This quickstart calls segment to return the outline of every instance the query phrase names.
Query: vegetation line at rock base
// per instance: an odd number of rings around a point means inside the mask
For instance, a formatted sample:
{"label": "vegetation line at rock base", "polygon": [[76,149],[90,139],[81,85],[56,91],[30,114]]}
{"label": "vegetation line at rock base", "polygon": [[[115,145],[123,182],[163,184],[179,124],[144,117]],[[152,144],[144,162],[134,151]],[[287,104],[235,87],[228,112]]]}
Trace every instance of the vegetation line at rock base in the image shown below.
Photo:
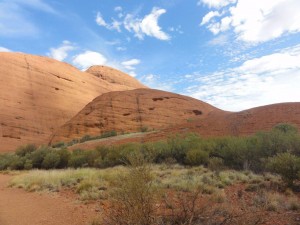
{"label": "vegetation line at rock base", "polygon": [[224,169],[245,170],[249,170],[257,173],[261,173],[269,171],[281,175],[283,179],[289,186],[293,186],[294,182],[299,179],[300,163],[300,136],[296,128],[287,124],[279,124],[272,130],[268,132],[258,132],[257,134],[247,137],[224,137],[204,139],[194,134],[190,134],[183,137],[177,136],[172,136],[168,140],[151,143],[131,143],[123,145],[110,147],[100,146],[93,150],[85,151],[78,149],[71,152],[64,148],[56,149],[46,146],[42,146],[37,148],[33,145],[29,145],[21,147],[13,154],[5,154],[0,156],[0,170],[18,170],[41,169],[84,168],[82,167],[106,168],[121,165],[126,165],[128,162],[128,156],[134,152],[143,154],[147,158],[153,163],[178,164],[190,166],[197,166],[202,165],[216,171],[220,171]]}

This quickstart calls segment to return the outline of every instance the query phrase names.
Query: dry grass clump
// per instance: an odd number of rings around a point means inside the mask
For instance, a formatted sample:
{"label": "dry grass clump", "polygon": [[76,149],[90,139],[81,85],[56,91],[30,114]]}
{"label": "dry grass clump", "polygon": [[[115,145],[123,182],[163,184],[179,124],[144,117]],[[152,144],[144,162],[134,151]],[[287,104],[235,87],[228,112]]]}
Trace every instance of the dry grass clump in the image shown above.
{"label": "dry grass clump", "polygon": [[104,191],[113,185],[114,181],[118,175],[127,169],[123,167],[115,167],[117,168],[103,169],[105,170],[89,169],[77,169],[55,170],[43,171],[45,170],[34,170],[27,173],[24,173],[13,178],[9,185],[12,187],[22,188],[28,191],[58,191],[63,188],[70,188],[76,190],[82,200],[86,200],[99,199],[105,198],[105,194]]}

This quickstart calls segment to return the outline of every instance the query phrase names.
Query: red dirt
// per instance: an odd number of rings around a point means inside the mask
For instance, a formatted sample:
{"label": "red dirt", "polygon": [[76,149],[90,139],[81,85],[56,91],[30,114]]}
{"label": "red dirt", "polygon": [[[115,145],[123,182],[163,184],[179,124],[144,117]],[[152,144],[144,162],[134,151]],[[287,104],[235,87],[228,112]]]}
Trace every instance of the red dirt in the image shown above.
{"label": "red dirt", "polygon": [[11,188],[7,188],[8,182],[12,177],[8,175],[4,175],[0,174],[0,225],[55,225],[59,224],[66,225],[88,225],[93,219],[97,217],[96,206],[91,204],[84,205],[83,203],[78,203],[74,197],[69,197],[55,193],[29,193],[21,189]]}

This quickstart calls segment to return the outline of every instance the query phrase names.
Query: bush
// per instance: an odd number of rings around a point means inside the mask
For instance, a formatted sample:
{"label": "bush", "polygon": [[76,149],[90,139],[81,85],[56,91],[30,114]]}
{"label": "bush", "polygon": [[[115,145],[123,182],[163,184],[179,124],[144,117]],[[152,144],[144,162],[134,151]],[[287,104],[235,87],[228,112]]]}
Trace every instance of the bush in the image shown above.
{"label": "bush", "polygon": [[61,149],[57,151],[58,156],[59,154],[60,159],[59,164],[58,163],[57,168],[67,168],[68,166],[68,162],[71,156],[71,153],[66,149]]}
{"label": "bush", "polygon": [[20,156],[21,157],[27,156],[26,155],[31,153],[35,151],[36,150],[36,146],[33,144],[29,144],[24,146],[19,147],[16,151],[16,155]]}
{"label": "bush", "polygon": [[87,167],[88,165],[88,160],[87,156],[83,150],[74,150],[73,153],[70,158],[68,162],[68,166],[70,167],[77,168]]}
{"label": "bush", "polygon": [[54,144],[51,146],[54,148],[62,148],[66,146],[67,145],[63,142],[59,142]]}
{"label": "bush", "polygon": [[41,147],[35,151],[31,153],[30,158],[31,159],[33,168],[37,168],[40,169],[42,168],[42,164],[44,160],[44,158],[49,150],[49,148],[44,146],[42,147]]}
{"label": "bush", "polygon": [[209,160],[208,164],[208,168],[214,171],[219,171],[223,169],[224,168],[224,164],[223,159],[216,157],[211,157]]}
{"label": "bush", "polygon": [[116,225],[120,224],[141,225],[149,225],[156,224],[154,222],[155,216],[154,212],[155,208],[155,200],[156,196],[155,189],[153,185],[153,178],[151,173],[151,169],[145,160],[142,155],[134,154],[130,159],[130,165],[129,172],[120,178],[118,188],[112,195],[112,206],[109,211],[108,216],[108,220],[105,224],[112,224]]}
{"label": "bush", "polygon": [[58,164],[59,166],[60,160],[60,156],[57,152],[51,151],[46,154],[44,159],[42,163],[42,168],[45,169],[53,169],[57,168]]}
{"label": "bush", "polygon": [[202,150],[194,149],[196,150],[191,150],[187,152],[185,162],[188,165],[194,166],[205,165],[208,163],[209,155],[208,153]]}
{"label": "bush", "polygon": [[25,161],[24,168],[26,170],[31,170],[33,168],[32,161],[28,159]]}
{"label": "bush", "polygon": [[287,152],[288,153],[280,153],[275,156],[271,158],[269,158],[267,166],[271,171],[281,175],[282,179],[286,182],[289,187],[293,186],[294,180],[298,179],[298,174],[300,170],[300,158]]}

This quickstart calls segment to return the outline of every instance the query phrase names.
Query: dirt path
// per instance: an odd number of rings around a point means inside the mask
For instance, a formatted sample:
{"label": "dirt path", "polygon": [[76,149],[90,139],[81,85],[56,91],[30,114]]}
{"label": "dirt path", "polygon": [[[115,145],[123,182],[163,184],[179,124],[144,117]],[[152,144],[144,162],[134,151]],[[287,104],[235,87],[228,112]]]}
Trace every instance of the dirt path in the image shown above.
{"label": "dirt path", "polygon": [[12,177],[8,175],[4,175],[0,174],[0,225],[85,225],[90,223],[92,219],[96,217],[98,213],[95,210],[96,205],[88,205],[80,204],[74,199],[68,198],[57,194],[37,193],[28,193],[23,190],[14,188],[7,188],[8,182]]}

